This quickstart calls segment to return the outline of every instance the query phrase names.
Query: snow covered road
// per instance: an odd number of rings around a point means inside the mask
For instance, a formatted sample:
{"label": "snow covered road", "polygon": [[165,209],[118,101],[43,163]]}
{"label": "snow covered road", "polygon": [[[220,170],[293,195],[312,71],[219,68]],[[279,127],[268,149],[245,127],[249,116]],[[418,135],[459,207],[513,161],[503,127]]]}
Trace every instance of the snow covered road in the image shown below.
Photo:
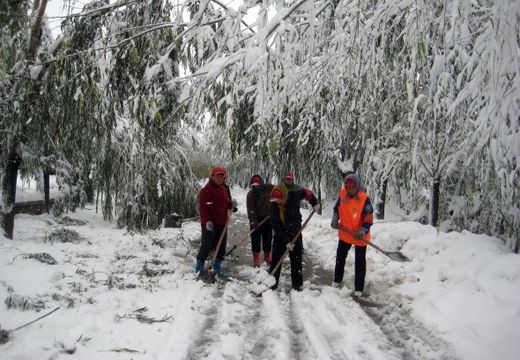
{"label": "snow covered road", "polygon": [[[517,347],[514,342],[503,342],[500,347],[486,342],[482,332],[474,331],[469,334],[467,324],[461,320],[455,324],[460,331],[450,331],[443,299],[452,278],[456,281],[472,276],[460,270],[450,272],[440,267],[435,278],[425,264],[448,247],[449,242],[435,242],[425,247],[425,240],[407,243],[407,254],[418,260],[402,265],[372,251],[367,256],[367,298],[357,302],[351,297],[352,259],[348,258],[343,289],[331,288],[334,262],[335,234],[327,225],[328,219],[314,218],[304,233],[304,289],[300,292],[290,290],[289,259],[284,263],[279,290],[266,292],[259,298],[249,290],[259,269],[252,268],[248,240],[223,263],[230,280],[210,285],[196,279],[193,267],[200,234],[200,224],[187,222],[181,229],[163,229],[143,234],[131,233],[115,228],[92,209],[84,209],[72,215],[81,222],[59,220],[47,215],[35,216],[17,215],[16,240],[0,239],[0,297],[5,304],[0,314],[0,325],[3,330],[12,330],[59,306],[60,310],[34,324],[9,333],[9,340],[0,346],[0,358],[5,359],[264,359],[349,359],[353,360],[424,359],[486,359],[491,352],[502,351],[502,359],[512,360]],[[381,225],[375,227],[375,239],[388,248],[401,249],[405,240],[419,238],[426,227],[411,223],[403,225]],[[516,259],[490,246],[488,239],[483,244],[513,264],[493,277],[495,287],[503,281],[516,282]],[[247,230],[246,217],[238,212],[230,228],[228,250]],[[517,320],[514,316],[497,332],[507,339]],[[43,263],[31,255],[46,252],[58,262],[54,265]],[[507,305],[508,298],[495,296],[496,301],[502,301],[504,311],[515,313],[514,305]],[[51,237],[58,229],[61,236],[74,232],[80,237],[61,240]],[[437,296],[425,297],[431,287]],[[486,289],[487,283],[480,283],[480,289]]]}

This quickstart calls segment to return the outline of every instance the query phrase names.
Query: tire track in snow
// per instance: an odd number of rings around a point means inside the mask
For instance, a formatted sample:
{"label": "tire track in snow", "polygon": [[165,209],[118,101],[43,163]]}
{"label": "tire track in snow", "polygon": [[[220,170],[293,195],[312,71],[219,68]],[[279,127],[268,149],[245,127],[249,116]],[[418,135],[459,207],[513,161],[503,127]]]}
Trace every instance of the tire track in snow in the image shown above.
{"label": "tire track in snow", "polygon": [[389,341],[393,343],[396,349],[399,349],[400,355],[403,360],[413,360],[417,359],[432,360],[452,360],[456,359],[452,345],[446,342],[436,335],[433,330],[428,328],[418,320],[413,318],[403,304],[402,300],[394,296],[390,303],[382,307],[377,308],[371,307],[361,307],[364,311],[381,329]]}
{"label": "tire track in snow", "polygon": [[216,285],[215,288],[205,300],[211,303],[208,306],[202,309],[202,312],[205,317],[205,321],[201,327],[201,332],[195,340],[189,347],[189,351],[186,359],[199,359],[206,358],[211,350],[207,347],[211,347],[214,341],[213,339],[217,337],[217,325],[220,313],[220,309],[223,303],[222,294],[223,291]]}
{"label": "tire track in snow", "polygon": [[[264,299],[248,293],[244,283],[239,280],[233,280],[224,284],[217,285],[209,300],[214,303],[206,310],[207,320],[201,328],[201,335],[191,346],[191,350],[188,355],[187,359],[242,359],[249,360],[270,358],[275,359],[287,359],[291,357],[277,357],[274,353],[278,339],[277,333],[272,334],[272,329],[269,325],[272,321],[272,312],[266,310]],[[277,308],[276,304],[270,308]]]}
{"label": "tire track in snow", "polygon": [[[248,244],[244,242],[241,247],[235,249],[232,256],[227,257],[223,264],[224,270],[229,277],[229,281],[217,283],[213,292],[208,300],[213,304],[206,310],[207,320],[201,329],[201,334],[198,340],[192,344],[188,359],[252,359],[266,359],[265,354],[270,352],[270,348],[265,346],[266,340],[270,336],[266,329],[265,324],[270,320],[266,317],[262,298],[257,297],[250,293],[245,281],[240,274],[240,263],[249,265],[251,256]],[[237,215],[228,232],[228,250],[245,235],[239,230],[247,229],[247,218]]]}
{"label": "tire track in snow", "polygon": [[[456,359],[452,345],[448,343],[435,334],[435,330],[429,328],[411,315],[404,305],[408,301],[398,294],[393,293],[391,287],[395,282],[394,277],[399,275],[392,274],[376,282],[370,280],[370,273],[375,271],[370,259],[367,263],[367,283],[365,291],[371,294],[364,305],[361,301],[356,303],[364,312],[380,329],[382,333],[394,347],[402,360],[414,360],[418,359],[425,360],[449,360]],[[308,267],[303,270],[309,274],[313,284],[312,287],[319,288],[322,284],[324,289],[329,289],[336,292],[348,302],[353,302],[351,295],[353,290],[346,286],[339,290],[328,287],[333,278],[333,270],[327,271],[322,264],[318,264],[319,260],[307,256]],[[354,280],[353,268],[346,268],[344,283],[352,284]],[[381,306],[371,306],[377,304]]]}
{"label": "tire track in snow", "polygon": [[291,307],[295,322],[303,330],[299,336],[302,346],[300,350],[300,359],[329,359],[333,360],[348,359],[400,359],[399,355],[393,350],[393,345],[386,338],[375,323],[369,319],[353,300],[340,297],[335,289],[325,287],[321,289],[307,289],[300,293],[291,293]]}

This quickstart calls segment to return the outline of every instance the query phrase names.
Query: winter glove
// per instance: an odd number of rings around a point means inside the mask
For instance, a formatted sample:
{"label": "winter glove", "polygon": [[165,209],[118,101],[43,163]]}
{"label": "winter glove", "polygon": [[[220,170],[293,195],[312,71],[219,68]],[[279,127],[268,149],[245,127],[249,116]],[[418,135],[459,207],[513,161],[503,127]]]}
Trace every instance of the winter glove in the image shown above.
{"label": "winter glove", "polygon": [[206,228],[209,232],[213,232],[214,230],[214,225],[211,221],[207,221],[205,226]]}
{"label": "winter glove", "polygon": [[250,224],[250,229],[252,230],[256,228],[258,224],[257,223],[256,221],[251,221]]}
{"label": "winter glove", "polygon": [[339,214],[336,212],[334,212],[332,217],[330,226],[334,229],[338,229],[339,227],[339,223],[338,225],[339,219]]}
{"label": "winter glove", "polygon": [[286,248],[290,251],[293,251],[294,245],[294,244],[290,242],[286,244]]}
{"label": "winter glove", "polygon": [[361,228],[361,229],[354,233],[354,237],[359,240],[364,238],[365,234],[366,234],[366,230],[363,228]]}
{"label": "winter glove", "polygon": [[313,206],[313,208],[314,212],[318,213],[320,211],[321,207],[321,205],[319,204],[317,204]]}

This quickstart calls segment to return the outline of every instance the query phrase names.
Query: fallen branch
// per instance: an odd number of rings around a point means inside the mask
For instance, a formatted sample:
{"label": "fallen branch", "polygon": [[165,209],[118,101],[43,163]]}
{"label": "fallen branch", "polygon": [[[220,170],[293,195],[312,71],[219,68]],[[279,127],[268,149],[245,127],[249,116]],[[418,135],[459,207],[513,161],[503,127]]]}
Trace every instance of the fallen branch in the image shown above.
{"label": "fallen branch", "polygon": [[9,340],[10,334],[14,332],[30,325],[50,315],[60,309],[60,307],[58,307],[44,315],[41,316],[36,319],[18,327],[14,329],[8,330],[4,330],[0,329],[0,344],[4,344],[8,342]]}
{"label": "fallen branch", "polygon": [[130,314],[116,315],[115,317],[115,321],[118,322],[123,319],[126,318],[131,319],[135,319],[142,323],[145,323],[150,324],[155,323],[166,322],[173,318],[173,315],[167,316],[169,315],[164,315],[162,319],[157,319],[150,317],[144,314],[149,310],[145,307],[137,309]]}
{"label": "fallen branch", "polygon": [[36,322],[50,315],[60,309],[60,307],[58,307],[48,313],[41,316],[34,320],[30,322],[20,326],[14,329],[10,330],[7,331],[12,332],[19,330]]}
{"label": "fallen branch", "polygon": [[13,264],[15,260],[18,256],[22,256],[26,259],[35,259],[43,263],[50,264],[48,265],[53,265],[57,264],[57,262],[52,256],[47,253],[25,253],[17,255],[13,258],[13,259],[10,264]]}

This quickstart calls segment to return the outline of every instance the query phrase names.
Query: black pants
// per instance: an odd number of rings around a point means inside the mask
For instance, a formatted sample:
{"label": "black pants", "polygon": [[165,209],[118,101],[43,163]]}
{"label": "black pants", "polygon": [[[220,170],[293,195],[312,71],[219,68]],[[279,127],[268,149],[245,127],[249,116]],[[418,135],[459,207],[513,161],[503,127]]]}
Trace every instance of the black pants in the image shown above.
{"label": "black pants", "polygon": [[[210,252],[211,251],[215,250],[219,240],[221,234],[224,229],[224,225],[214,224],[214,231],[212,232],[208,231],[205,226],[201,224],[202,236],[201,241],[201,245],[197,257],[197,259],[204,261],[206,260]],[[223,260],[225,255],[227,238],[227,230],[222,241],[217,258]]]}
{"label": "black pants", "polygon": [[[293,250],[289,252],[289,255],[291,267],[291,280],[293,289],[299,288],[303,285],[302,264],[302,252],[303,248],[302,243],[302,236],[300,235],[296,241]],[[278,239],[275,233],[273,244],[272,257],[272,261],[270,267],[270,272],[272,272],[284,253],[286,249],[286,244],[284,240]],[[281,265],[274,275],[276,282],[272,287],[272,289],[276,289],[278,286],[281,270]]]}
{"label": "black pants", "polygon": [[[254,232],[251,235],[251,244],[252,252],[260,252],[261,248],[265,252],[271,252],[272,244],[272,229],[270,221],[266,221]],[[263,219],[258,219],[259,224]]]}
{"label": "black pants", "polygon": [[[366,246],[355,246],[355,291],[363,291],[364,287],[366,270]],[[352,244],[339,240],[337,250],[335,270],[334,281],[339,283],[343,280],[345,263],[349,251],[352,246]]]}

